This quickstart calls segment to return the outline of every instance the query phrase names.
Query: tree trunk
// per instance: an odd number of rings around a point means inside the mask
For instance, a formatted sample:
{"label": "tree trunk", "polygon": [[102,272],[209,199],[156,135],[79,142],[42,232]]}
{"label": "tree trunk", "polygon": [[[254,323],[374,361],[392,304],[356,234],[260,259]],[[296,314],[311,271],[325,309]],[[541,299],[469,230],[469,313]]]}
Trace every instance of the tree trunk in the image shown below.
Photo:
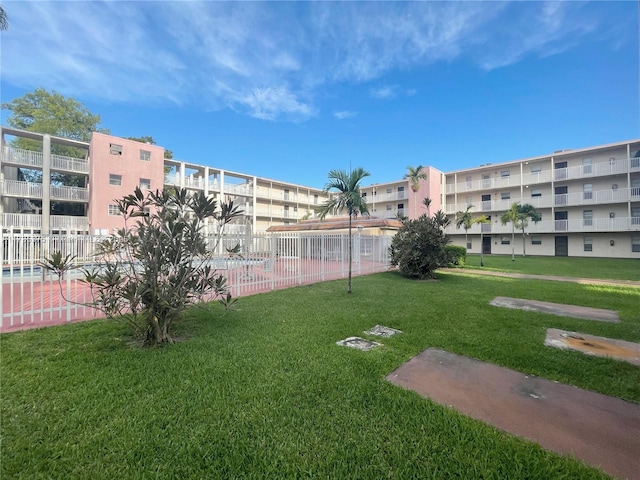
{"label": "tree trunk", "polygon": [[480,257],[480,265],[483,266],[484,266],[483,259],[483,239],[482,224],[481,227],[481,241],[480,248],[481,252]]}
{"label": "tree trunk", "polygon": [[352,216],[350,212],[349,217],[349,233],[348,237],[349,237],[348,260],[348,288],[347,293],[350,294],[352,293]]}
{"label": "tree trunk", "polygon": [[523,251],[523,258],[526,258],[526,247],[525,234],[525,230],[523,226],[522,233]]}
{"label": "tree trunk", "polygon": [[516,223],[512,222],[512,237],[511,241],[512,249],[512,261],[515,261],[515,243],[514,245],[515,239],[515,224]]}

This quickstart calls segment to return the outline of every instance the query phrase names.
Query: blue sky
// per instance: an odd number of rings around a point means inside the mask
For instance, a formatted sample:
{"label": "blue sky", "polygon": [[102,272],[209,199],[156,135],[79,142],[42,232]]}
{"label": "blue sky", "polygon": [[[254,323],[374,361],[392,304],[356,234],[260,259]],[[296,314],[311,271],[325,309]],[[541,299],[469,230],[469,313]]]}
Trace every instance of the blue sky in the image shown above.
{"label": "blue sky", "polygon": [[4,103],[40,87],[73,97],[101,116],[102,126],[119,136],[150,136],[186,161],[317,187],[324,187],[329,169],[362,166],[371,172],[367,184],[400,179],[409,165],[428,165],[446,171],[540,155],[564,148],[579,148],[640,137],[638,2],[631,2],[283,2],[25,1],[3,1],[11,27],[1,34],[1,99]]}

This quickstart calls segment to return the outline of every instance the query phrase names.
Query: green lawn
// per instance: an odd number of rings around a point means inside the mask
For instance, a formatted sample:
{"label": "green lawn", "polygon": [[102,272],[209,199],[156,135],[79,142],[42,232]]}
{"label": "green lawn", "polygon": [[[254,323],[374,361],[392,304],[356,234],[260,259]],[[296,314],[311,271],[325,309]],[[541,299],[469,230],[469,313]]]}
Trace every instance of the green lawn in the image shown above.
{"label": "green lawn", "polygon": [[586,258],[582,257],[516,256],[513,262],[510,255],[484,255],[484,267],[480,267],[480,255],[467,255],[466,268],[473,268],[530,274],[551,275],[618,280],[625,280],[640,281],[640,259]]}
{"label": "green lawn", "polygon": [[[131,343],[125,324],[100,321],[1,335],[0,356],[2,433],[0,473],[1,479],[226,478],[432,478],[595,479],[608,477],[572,459],[549,453],[535,444],[515,438],[386,382],[384,376],[427,347],[435,347],[640,403],[640,368],[628,364],[542,346],[547,326],[640,342],[639,289],[595,286],[440,273],[436,282],[409,281],[392,272],[354,279],[354,294],[347,295],[344,280],[241,298],[238,310],[224,313],[219,305],[191,311],[177,332],[182,341],[167,348],[144,350]],[[499,295],[616,309],[624,322],[609,324],[492,307],[487,302]],[[338,346],[334,342],[361,333],[378,323],[403,330],[403,334],[383,341],[384,347],[367,353]]]}

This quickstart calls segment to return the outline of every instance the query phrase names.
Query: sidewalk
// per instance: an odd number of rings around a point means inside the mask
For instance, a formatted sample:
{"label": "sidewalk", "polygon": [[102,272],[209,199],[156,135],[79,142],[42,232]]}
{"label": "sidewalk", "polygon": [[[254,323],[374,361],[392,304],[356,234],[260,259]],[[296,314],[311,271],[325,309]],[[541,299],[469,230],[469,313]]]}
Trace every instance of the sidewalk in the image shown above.
{"label": "sidewalk", "polygon": [[551,281],[571,282],[580,284],[603,285],[640,288],[640,282],[627,280],[617,280],[597,279],[547,275],[539,275],[503,272],[461,268],[442,268],[438,270],[447,273],[465,274],[480,275],[524,279],[544,280]]}

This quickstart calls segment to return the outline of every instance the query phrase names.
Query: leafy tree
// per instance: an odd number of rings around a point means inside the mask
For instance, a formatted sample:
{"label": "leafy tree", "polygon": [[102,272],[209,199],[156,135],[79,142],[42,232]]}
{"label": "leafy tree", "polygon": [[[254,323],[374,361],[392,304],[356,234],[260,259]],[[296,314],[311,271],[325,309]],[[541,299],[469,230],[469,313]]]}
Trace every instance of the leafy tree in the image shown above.
{"label": "leafy tree", "polygon": [[[92,113],[83,105],[73,98],[67,98],[53,91],[49,92],[41,87],[33,91],[2,105],[2,109],[10,110],[11,114],[7,119],[7,123],[12,127],[23,130],[38,132],[85,142],[90,141],[92,132],[96,131],[109,132],[98,127],[100,116]],[[45,179],[53,184],[84,187],[86,180],[85,176],[52,172],[51,179]],[[53,214],[83,215],[83,207],[72,203],[51,202],[51,210]],[[66,156],[84,158],[86,151],[82,149],[53,143],[51,147],[51,153]],[[40,142],[24,138],[18,138],[12,141],[13,147],[29,150],[42,150]],[[20,176],[27,181],[38,183],[43,182],[42,171],[38,170],[20,169]]]}
{"label": "leafy tree", "polygon": [[481,224],[480,245],[480,265],[484,267],[484,260],[483,235],[484,233],[481,225],[490,223],[490,219],[487,218],[486,215],[482,215],[477,217],[476,216],[473,220],[474,225],[476,223]]}
{"label": "leafy tree", "polygon": [[435,269],[447,263],[446,246],[449,240],[440,221],[436,218],[437,214],[432,218],[422,214],[418,219],[406,221],[393,238],[390,248],[391,264],[398,266],[399,272],[404,276],[420,279],[434,278]]}
{"label": "leafy tree", "polygon": [[[108,318],[125,318],[148,345],[158,345],[172,342],[171,327],[189,305],[213,297],[228,306],[234,302],[226,288],[226,279],[212,268],[211,261],[222,236],[225,225],[242,214],[232,202],[219,204],[201,191],[190,196],[186,189],[172,189],[144,194],[137,187],[134,193],[116,201],[125,222],[125,228],[100,242],[96,262],[100,268],[84,271],[84,280],[91,288],[94,301],[91,305],[103,311]],[[56,253],[42,265],[56,273],[60,278],[73,267],[73,259]],[[212,247],[204,233],[204,227],[208,219],[216,220],[219,228]]]}
{"label": "leafy tree", "polygon": [[514,243],[515,239],[515,229],[522,229],[523,249],[523,257],[526,257],[525,235],[525,231],[529,221],[532,220],[536,223],[542,218],[533,205],[527,204],[521,204],[518,202],[514,202],[509,210],[504,213],[501,217],[501,223],[505,225],[510,222],[512,225],[512,237],[511,241],[512,249],[512,261],[515,261],[515,247]]}
{"label": "leafy tree", "polygon": [[445,213],[441,210],[439,210],[433,217],[435,221],[440,227],[444,229],[450,225],[451,221]]}
{"label": "leafy tree", "polygon": [[[141,137],[127,137],[127,139],[139,142],[148,144],[155,145],[157,144],[153,137],[149,136],[143,136]],[[164,152],[164,158],[167,159],[172,159],[173,157],[173,153],[171,150],[165,149]]]}
{"label": "leafy tree", "polygon": [[472,215],[470,211],[473,207],[473,205],[468,205],[465,211],[458,211],[455,218],[456,220],[456,228],[458,229],[462,226],[465,231],[465,247],[469,246],[468,245],[468,230],[472,227],[473,223],[473,219]]}
{"label": "leafy tree", "polygon": [[349,238],[348,261],[348,286],[347,293],[352,293],[352,219],[359,214],[365,215],[369,213],[366,201],[360,190],[360,184],[362,180],[371,174],[361,167],[359,167],[354,170],[347,172],[341,169],[337,170],[331,170],[328,175],[329,181],[325,187],[324,192],[337,191],[332,198],[323,204],[318,213],[320,219],[324,219],[330,213],[336,214],[346,210],[349,216],[349,223],[348,232]]}
{"label": "leafy tree", "polygon": [[0,5],[0,31],[4,31],[8,29],[8,17],[4,8]]}
{"label": "leafy tree", "polygon": [[[416,167],[408,166],[407,168],[407,172],[403,178],[410,180],[410,186],[413,192],[417,193],[420,187],[420,180],[427,180],[427,174],[423,170],[424,167],[421,164]],[[416,200],[414,194],[414,212],[416,208]]]}

